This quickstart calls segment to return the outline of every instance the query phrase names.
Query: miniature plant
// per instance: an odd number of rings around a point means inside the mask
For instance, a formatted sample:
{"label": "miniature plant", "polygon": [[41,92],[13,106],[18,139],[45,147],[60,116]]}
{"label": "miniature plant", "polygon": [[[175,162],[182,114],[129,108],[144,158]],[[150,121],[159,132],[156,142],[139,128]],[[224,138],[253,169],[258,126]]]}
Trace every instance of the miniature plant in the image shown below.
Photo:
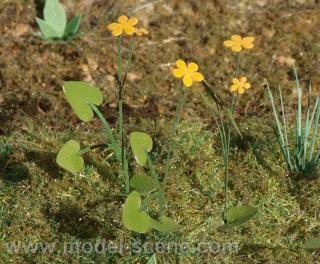
{"label": "miniature plant", "polygon": [[[146,173],[142,171],[130,178],[130,186],[136,191],[132,191],[127,198],[124,205],[122,217],[124,225],[130,230],[141,233],[146,233],[152,228],[165,233],[175,231],[179,231],[182,227],[181,225],[177,224],[171,219],[163,215],[162,209],[164,205],[164,191],[159,181],[158,175],[155,171],[154,167],[148,153],[152,150],[153,144],[152,138],[147,134],[143,132],[132,132],[130,135],[130,145],[135,158],[138,164],[143,168],[148,164],[149,171]],[[141,208],[142,196],[145,198],[144,203],[144,207],[148,207],[148,203],[155,197],[158,198],[160,210],[158,220],[156,220],[151,217]]]}
{"label": "miniature plant", "polygon": [[[128,57],[128,67],[123,75],[123,68],[122,35],[135,36],[136,30],[140,30],[138,35],[142,35],[140,31],[147,32],[145,29],[137,29],[134,27],[138,22],[137,18],[128,19],[125,15],[118,18],[118,23],[112,23],[107,27],[117,39],[118,49],[118,103],[119,109],[118,128],[115,132],[110,126],[107,120],[98,108],[103,102],[103,96],[100,90],[93,85],[77,81],[71,81],[64,83],[64,93],[69,103],[78,117],[84,122],[88,122],[92,120],[96,114],[104,126],[106,134],[106,143],[90,146],[81,147],[75,140],[70,140],[64,144],[57,156],[57,163],[63,168],[73,173],[78,173],[83,169],[84,165],[83,155],[95,149],[107,149],[113,152],[117,160],[120,164],[119,169],[119,174],[123,180],[127,197],[123,208],[122,219],[125,226],[130,230],[140,233],[146,233],[152,228],[161,232],[168,232],[180,230],[182,226],[165,216],[162,209],[157,220],[148,215],[145,209],[152,197],[158,197],[160,204],[160,208],[164,208],[164,192],[158,178],[149,155],[153,147],[153,142],[151,137],[147,134],[143,132],[132,132],[130,135],[130,145],[134,156],[137,163],[143,168],[148,165],[149,170],[147,173],[141,172],[135,175],[130,178],[129,165],[126,143],[126,136],[124,124],[123,101],[123,92],[125,87],[127,74],[131,66],[131,62],[134,44],[134,37],[131,41]],[[132,187],[135,191],[130,191]],[[152,177],[146,174],[150,173]]]}
{"label": "miniature plant", "polygon": [[280,102],[282,115],[281,119],[276,107],[274,98],[268,83],[267,86],[270,100],[272,105],[274,120],[274,131],[280,147],[287,164],[289,172],[295,175],[300,175],[313,176],[319,167],[320,161],[320,151],[318,142],[319,132],[320,106],[320,97],[316,95],[314,106],[312,107],[311,83],[309,84],[308,93],[308,102],[305,110],[305,114],[303,114],[302,99],[302,90],[295,66],[294,68],[294,72],[296,80],[297,98],[297,107],[295,115],[294,141],[291,145],[289,141],[290,133],[289,121],[286,114],[282,94],[280,86],[279,88]]}
{"label": "miniature plant", "polygon": [[[229,173],[230,153],[231,131],[233,127],[242,139],[242,135],[239,128],[236,123],[234,116],[235,114],[238,95],[242,95],[245,91],[251,87],[251,85],[245,76],[239,77],[240,61],[240,52],[244,49],[251,49],[255,46],[253,45],[254,37],[247,37],[243,38],[239,35],[235,35],[230,38],[232,39],[224,41],[224,46],[230,48],[236,55],[236,68],[230,89],[232,94],[231,101],[229,108],[223,107],[216,95],[214,97],[215,107],[210,104],[209,99],[206,95],[202,94],[201,95],[205,103],[212,111],[215,122],[218,128],[222,147],[224,164],[224,192],[225,202],[223,214],[223,219],[225,224],[221,229],[225,229],[241,225],[248,221],[257,214],[257,208],[246,205],[235,206],[228,209],[228,193]],[[225,125],[224,116],[227,116],[228,121]],[[204,83],[206,87],[211,87],[206,81]]]}
{"label": "miniature plant", "polygon": [[192,87],[194,82],[203,82],[204,78],[203,74],[198,71],[200,67],[196,63],[192,62],[188,63],[180,59],[176,61],[176,68],[174,68],[172,72],[173,76],[179,79],[182,79],[182,83],[179,87],[180,93],[179,98],[176,109],[175,116],[173,120],[172,128],[170,137],[169,142],[169,149],[167,153],[163,183],[163,188],[165,189],[167,179],[170,172],[170,162],[172,154],[174,147],[174,138],[176,134],[178,124],[180,120],[180,116],[183,109],[188,92],[188,88]]}
{"label": "miniature plant", "polygon": [[79,29],[81,21],[81,16],[77,16],[68,22],[64,8],[58,0],[46,0],[43,13],[44,19],[36,18],[37,23],[41,31],[41,32],[35,34],[46,40],[70,40],[80,35]]}

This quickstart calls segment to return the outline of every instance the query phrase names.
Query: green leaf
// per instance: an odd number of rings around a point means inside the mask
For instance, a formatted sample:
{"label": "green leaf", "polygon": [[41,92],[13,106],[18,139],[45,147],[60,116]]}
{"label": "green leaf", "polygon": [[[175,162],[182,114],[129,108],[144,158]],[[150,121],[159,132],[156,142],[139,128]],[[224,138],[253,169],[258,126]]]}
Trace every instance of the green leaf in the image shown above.
{"label": "green leaf", "polygon": [[56,31],[49,25],[43,20],[39,18],[36,18],[36,21],[44,37],[50,39],[59,37]]}
{"label": "green leaf", "polygon": [[80,145],[75,140],[71,140],[67,142],[66,142],[59,152],[56,159],[57,164],[61,167],[69,171],[70,172],[75,173],[79,172],[83,169],[84,163],[84,161],[79,152],[80,150]]}
{"label": "green leaf", "polygon": [[77,34],[78,33],[81,21],[82,16],[76,16],[70,21],[69,22],[66,27],[64,35],[67,37],[73,36]]}
{"label": "green leaf", "polygon": [[156,255],[155,253],[148,261],[147,264],[157,264]]}
{"label": "green leaf", "polygon": [[139,132],[132,132],[130,135],[130,142],[132,150],[136,160],[139,165],[143,166],[146,164],[147,160],[147,153],[145,152],[149,152],[152,150],[153,146],[153,142],[151,137],[147,133]]}
{"label": "green leaf", "polygon": [[242,206],[238,206],[232,207],[227,211],[226,216],[227,223],[221,228],[226,229],[227,229],[242,225],[248,221],[252,218],[258,213],[258,209],[255,207],[244,205],[240,205]]}
{"label": "green leaf", "polygon": [[151,220],[151,227],[156,230],[161,232],[166,233],[177,231],[179,231],[184,227],[181,225],[176,223],[170,218],[165,216],[161,216],[159,220],[159,221],[152,219]]}
{"label": "green leaf", "polygon": [[64,83],[64,92],[68,101],[75,112],[79,118],[83,121],[89,121],[93,119],[94,115],[92,108],[91,109],[90,104],[101,105],[103,101],[103,96],[99,89],[89,84],[82,82],[71,81]]}
{"label": "green leaf", "polygon": [[130,186],[140,193],[141,194],[147,194],[156,190],[157,188],[157,181],[153,178],[144,174],[135,174],[130,180]]}
{"label": "green leaf", "polygon": [[60,4],[58,0],[46,0],[44,10],[44,19],[46,23],[50,26],[57,32],[57,36],[58,38],[62,38],[64,34],[67,22],[66,14],[64,9],[62,5]]}
{"label": "green leaf", "polygon": [[319,249],[320,247],[320,238],[312,238],[308,240],[303,246],[304,249]]}
{"label": "green leaf", "polygon": [[150,225],[151,219],[149,215],[147,213],[140,210],[141,206],[141,198],[139,193],[135,191],[134,191],[130,193],[125,202],[122,215],[122,220],[126,228],[127,228],[132,231],[134,231],[140,233],[145,233],[150,229]]}

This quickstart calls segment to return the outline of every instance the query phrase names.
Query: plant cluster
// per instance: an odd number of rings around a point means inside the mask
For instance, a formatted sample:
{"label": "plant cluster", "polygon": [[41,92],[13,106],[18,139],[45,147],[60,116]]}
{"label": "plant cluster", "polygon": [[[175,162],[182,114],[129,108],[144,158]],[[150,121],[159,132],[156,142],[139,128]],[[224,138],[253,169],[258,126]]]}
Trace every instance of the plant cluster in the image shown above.
{"label": "plant cluster", "polygon": [[[170,218],[165,215],[165,197],[166,181],[170,173],[170,164],[174,147],[173,139],[176,133],[181,114],[190,88],[194,83],[201,82],[207,87],[211,87],[199,70],[199,66],[195,62],[186,63],[183,59],[176,60],[176,67],[172,72],[173,76],[183,81],[179,87],[180,93],[170,135],[164,172],[161,179],[156,171],[150,156],[153,146],[153,141],[150,135],[144,132],[135,131],[129,134],[129,145],[137,163],[141,168],[140,173],[133,173],[129,170],[128,147],[126,130],[124,126],[123,97],[128,73],[132,65],[132,58],[136,39],[149,33],[145,28],[136,28],[140,20],[121,15],[117,21],[108,25],[108,29],[116,39],[118,54],[118,129],[114,131],[98,108],[103,103],[103,95],[97,88],[90,84],[76,81],[69,81],[64,84],[64,92],[68,102],[81,120],[85,122],[91,121],[96,113],[105,128],[106,142],[102,144],[80,147],[79,143],[73,140],[67,141],[58,154],[57,162],[60,166],[73,173],[80,172],[85,164],[82,155],[95,149],[108,149],[113,152],[119,164],[119,174],[123,180],[126,198],[123,208],[122,217],[123,224],[130,230],[140,233],[145,233],[152,229],[162,232],[180,231],[183,226],[176,223]],[[244,224],[258,213],[258,208],[245,204],[229,207],[228,194],[229,168],[231,149],[231,135],[233,128],[242,139],[242,135],[235,119],[238,98],[252,87],[246,76],[240,74],[240,55],[242,51],[252,49],[254,45],[254,38],[235,35],[229,40],[224,41],[224,46],[231,49],[234,53],[236,59],[234,75],[230,87],[230,103],[228,107],[222,105],[220,99],[214,94],[212,105],[209,97],[202,93],[200,93],[206,105],[210,108],[219,131],[223,153],[224,167],[224,187],[225,205],[222,214],[225,224],[220,228],[223,230]],[[280,89],[281,107],[283,114],[283,123],[280,122],[270,88],[268,88],[276,122],[275,130],[281,148],[288,165],[289,170],[296,173],[305,172],[316,169],[319,159],[319,153],[314,155],[320,114],[319,96],[317,97],[314,109],[311,109],[311,87],[309,91],[309,97],[304,128],[302,124],[302,96],[298,78],[297,77],[298,101],[298,107],[296,116],[295,145],[296,149],[294,159],[290,154],[287,131],[289,130],[285,116],[282,95]],[[157,217],[153,217],[148,214],[148,207],[154,199],[158,199],[159,209]],[[127,68],[124,69],[123,37],[130,37],[127,59]],[[308,141],[312,130],[311,141]]]}
{"label": "plant cluster", "polygon": [[[91,121],[96,115],[100,120],[105,130],[106,141],[98,145],[82,146],[76,141],[72,139],[65,143],[59,152],[56,159],[59,166],[73,173],[80,173],[84,166],[83,155],[97,149],[106,149],[112,152],[119,165],[119,177],[122,179],[125,199],[122,212],[122,220],[125,227],[130,230],[139,233],[145,233],[152,229],[165,233],[182,230],[183,226],[177,223],[166,215],[166,204],[165,191],[167,187],[167,180],[170,175],[171,162],[174,150],[174,140],[180,120],[180,116],[187,99],[190,88],[196,83],[202,83],[207,89],[211,87],[195,62],[188,63],[181,59],[177,60],[171,75],[181,80],[179,87],[180,94],[177,102],[176,111],[169,136],[163,172],[158,173],[153,163],[151,152],[153,148],[153,141],[150,135],[145,132],[137,131],[127,133],[125,125],[125,117],[123,109],[123,96],[126,87],[128,74],[132,66],[132,59],[137,39],[149,34],[148,30],[138,26],[139,18],[131,18],[121,15],[116,22],[111,23],[107,27],[116,41],[117,48],[118,114],[117,127],[113,129],[99,108],[103,101],[103,93],[92,84],[79,81],[65,81],[63,90],[67,100],[80,120],[87,122]],[[256,207],[244,204],[233,205],[228,198],[229,168],[231,156],[231,139],[233,131],[243,138],[241,131],[236,121],[237,105],[240,96],[251,88],[251,84],[245,74],[241,73],[241,53],[254,48],[254,37],[243,37],[234,34],[229,40],[224,41],[223,45],[235,54],[235,70],[230,82],[230,100],[228,105],[222,103],[218,96],[213,92],[211,98],[204,93],[200,94],[205,103],[211,111],[219,132],[224,164],[224,194],[225,204],[221,214],[224,224],[220,229],[223,230],[241,225],[253,218],[259,212]],[[294,69],[298,99],[292,145],[290,139],[290,128],[284,105],[283,97],[279,86],[280,104],[280,114],[277,108],[275,100],[268,83],[267,88],[272,107],[274,119],[274,131],[290,173],[297,175],[315,175],[319,167],[320,149],[318,144],[320,111],[319,95],[312,106],[311,82],[308,91],[308,104],[303,112],[302,88],[295,67]],[[39,35],[46,40],[69,40],[79,35],[81,16],[77,16],[68,23],[64,9],[58,0],[46,0],[44,11],[44,20],[36,18],[41,31]],[[319,248],[319,238],[313,238],[305,244],[305,248]],[[137,164],[140,168],[137,172],[130,169],[130,150],[133,155]],[[157,214],[152,216],[149,212],[155,201],[157,201]],[[128,42],[128,53],[124,52],[124,44]],[[156,263],[155,255],[147,263]]]}
{"label": "plant cluster", "polygon": [[[161,232],[168,232],[180,230],[182,226],[176,223],[170,218],[164,215],[164,188],[156,172],[149,154],[152,150],[153,146],[153,140],[147,133],[136,131],[130,133],[130,144],[133,155],[138,165],[141,166],[141,172],[131,175],[129,168],[129,162],[127,152],[126,134],[124,125],[123,94],[126,85],[127,75],[130,70],[136,37],[140,37],[149,32],[144,28],[138,29],[135,28],[139,21],[137,18],[129,18],[125,16],[120,16],[117,23],[110,24],[108,28],[117,39],[118,55],[118,107],[119,111],[118,124],[118,128],[115,132],[97,107],[103,103],[103,96],[100,90],[92,85],[83,82],[73,81],[64,83],[64,92],[67,100],[79,118],[85,122],[91,121],[94,117],[94,113],[99,117],[106,131],[106,143],[90,146],[86,146],[81,148],[79,143],[73,140],[69,140],[62,148],[58,154],[57,159],[57,163],[62,167],[71,172],[75,173],[79,172],[83,169],[84,163],[82,155],[95,149],[108,149],[113,152],[120,166],[119,174],[123,180],[125,191],[127,197],[123,209],[122,219],[125,226],[130,230],[140,233],[145,233],[152,228]],[[144,209],[154,198],[158,198],[160,211],[157,219],[152,218]],[[131,37],[127,62],[127,68],[124,70],[123,35]]]}
{"label": "plant cluster", "polygon": [[58,0],[46,0],[43,13],[43,19],[39,18],[36,18],[36,21],[39,27],[41,32],[35,34],[45,40],[70,40],[80,35],[79,29],[81,21],[81,16],[76,16],[68,22],[65,11],[63,7]]}
{"label": "plant cluster", "polygon": [[297,107],[295,115],[295,125],[293,135],[293,144],[290,143],[290,130],[289,125],[290,121],[287,116],[285,109],[283,98],[280,85],[279,88],[280,106],[282,118],[279,116],[275,101],[268,82],[267,85],[269,96],[272,106],[274,118],[274,131],[276,136],[284,158],[287,164],[289,172],[297,176],[305,176],[310,178],[315,177],[320,164],[320,152],[318,139],[319,135],[320,107],[319,95],[316,96],[314,106],[312,106],[312,87],[311,82],[309,83],[307,104],[304,112],[303,110],[302,91],[300,81],[297,74],[296,68],[294,66],[294,72],[296,80],[297,100]]}

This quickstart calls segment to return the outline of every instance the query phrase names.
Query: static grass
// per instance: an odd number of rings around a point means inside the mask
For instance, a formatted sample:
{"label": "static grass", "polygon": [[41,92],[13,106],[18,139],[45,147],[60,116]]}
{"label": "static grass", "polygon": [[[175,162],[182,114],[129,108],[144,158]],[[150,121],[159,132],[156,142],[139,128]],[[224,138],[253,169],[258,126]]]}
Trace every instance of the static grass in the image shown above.
{"label": "static grass", "polygon": [[[319,253],[306,251],[301,248],[306,239],[313,235],[319,235],[318,207],[319,181],[307,182],[297,182],[290,179],[286,172],[285,164],[272,136],[273,131],[270,127],[262,125],[261,120],[253,118],[242,122],[242,131],[247,131],[251,138],[250,147],[245,149],[238,145],[235,137],[233,141],[230,168],[230,194],[229,205],[251,204],[259,208],[258,216],[243,226],[223,232],[216,231],[222,225],[221,210],[223,206],[223,163],[218,136],[215,129],[198,122],[184,122],[179,125],[177,135],[174,140],[176,146],[171,165],[171,173],[167,183],[166,197],[169,202],[166,209],[167,215],[186,226],[181,233],[163,234],[153,231],[145,235],[134,234],[125,229],[121,222],[121,207],[125,200],[120,191],[123,187],[121,179],[117,178],[118,167],[114,165],[115,157],[106,151],[101,154],[91,153],[85,157],[87,166],[83,172],[75,176],[59,169],[55,163],[55,154],[63,143],[75,135],[74,131],[59,133],[30,124],[27,133],[16,132],[6,139],[1,139],[2,144],[11,144],[15,147],[8,166],[18,163],[28,171],[27,177],[12,181],[5,170],[1,175],[0,240],[0,260],[4,263],[61,263],[145,263],[150,254],[131,256],[126,252],[122,254],[70,253],[65,255],[55,251],[51,254],[8,254],[5,242],[19,240],[33,243],[56,242],[63,251],[63,241],[95,242],[100,239],[117,242],[130,242],[160,241],[164,242],[183,241],[195,244],[202,241],[213,241],[223,243],[239,243],[239,252],[234,254],[190,255],[158,254],[159,263],[190,263],[312,263],[319,257]],[[163,122],[156,125],[149,121],[149,125],[141,124],[141,129],[157,134],[153,157],[157,171],[164,172],[163,160],[169,123]],[[78,140],[83,143],[103,136],[98,128],[79,126],[77,130]]]}

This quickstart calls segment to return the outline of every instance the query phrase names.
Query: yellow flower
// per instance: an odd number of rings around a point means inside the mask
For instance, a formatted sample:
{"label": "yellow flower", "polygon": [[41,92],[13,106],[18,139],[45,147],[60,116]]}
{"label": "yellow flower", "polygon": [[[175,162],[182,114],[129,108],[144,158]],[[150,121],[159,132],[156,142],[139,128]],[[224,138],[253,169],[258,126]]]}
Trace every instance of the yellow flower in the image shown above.
{"label": "yellow flower", "polygon": [[204,80],[204,76],[200,73],[198,71],[199,68],[197,64],[192,62],[187,65],[183,60],[177,60],[176,63],[177,69],[176,67],[173,71],[173,75],[177,78],[183,78],[183,82],[186,87],[191,87],[194,81],[195,82],[200,82]]}
{"label": "yellow flower", "polygon": [[231,48],[232,51],[237,53],[241,51],[243,49],[251,49],[254,47],[253,40],[254,42],[254,37],[245,37],[243,38],[239,35],[233,35],[230,40],[227,40],[223,43],[225,47]]}
{"label": "yellow flower", "polygon": [[134,26],[140,21],[136,18],[130,18],[130,19],[126,16],[123,15],[118,18],[118,23],[112,23],[108,25],[108,30],[112,32],[112,35],[117,37],[123,34],[123,32],[128,35],[130,36],[136,32],[136,28]]}
{"label": "yellow flower", "polygon": [[234,92],[238,92],[239,94],[243,94],[245,90],[250,88],[251,86],[252,85],[248,82],[246,77],[243,77],[239,78],[233,78],[233,84],[231,86],[230,91],[234,93]]}
{"label": "yellow flower", "polygon": [[138,36],[148,35],[149,33],[149,31],[144,28],[139,28],[141,29],[136,29],[135,34]]}

